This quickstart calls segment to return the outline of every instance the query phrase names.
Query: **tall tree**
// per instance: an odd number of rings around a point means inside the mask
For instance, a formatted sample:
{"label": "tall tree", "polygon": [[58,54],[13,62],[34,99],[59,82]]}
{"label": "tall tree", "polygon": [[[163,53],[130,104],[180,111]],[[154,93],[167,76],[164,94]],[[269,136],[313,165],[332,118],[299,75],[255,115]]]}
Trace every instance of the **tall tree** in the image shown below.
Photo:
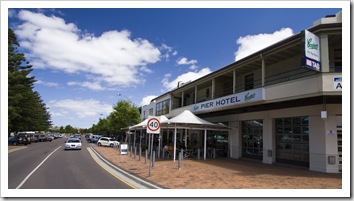
{"label": "tall tree", "polygon": [[138,108],[135,106],[129,101],[121,100],[122,101],[117,102],[117,104],[113,106],[114,111],[112,112],[108,118],[110,119],[110,123],[111,127],[113,127],[119,130],[122,128],[126,128],[132,125],[134,125],[140,122],[140,114]]}
{"label": "tall tree", "polygon": [[30,76],[31,71],[33,70],[32,67],[26,59],[23,53],[18,52],[19,43],[18,42],[15,34],[12,29],[8,29],[8,100],[8,124],[9,130],[16,132],[26,130],[46,130],[51,124],[50,115],[38,92],[32,90],[36,81],[34,76]]}

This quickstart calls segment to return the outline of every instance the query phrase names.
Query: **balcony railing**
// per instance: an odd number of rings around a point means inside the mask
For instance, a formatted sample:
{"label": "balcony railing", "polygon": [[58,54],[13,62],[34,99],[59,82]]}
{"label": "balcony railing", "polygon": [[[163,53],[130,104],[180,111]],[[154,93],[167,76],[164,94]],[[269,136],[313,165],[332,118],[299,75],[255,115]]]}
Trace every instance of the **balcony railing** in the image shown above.
{"label": "balcony railing", "polygon": [[[299,79],[302,78],[316,75],[318,72],[304,68],[299,68],[285,72],[276,74],[270,76],[266,76],[265,79],[264,86],[262,86],[262,79],[260,79],[254,80],[253,85],[253,89],[277,84]],[[218,90],[214,92],[214,98],[217,98],[233,94],[233,86],[232,88],[233,83],[230,83],[227,88],[225,88],[222,90]],[[238,93],[245,91],[245,83],[238,85],[235,86],[235,92]],[[209,100],[211,99],[211,96],[207,97],[199,94],[198,95],[197,103]],[[171,109],[174,109],[182,107],[181,102],[180,100],[173,100],[173,108]],[[192,101],[189,101],[188,104],[182,106],[187,106],[193,104]]]}

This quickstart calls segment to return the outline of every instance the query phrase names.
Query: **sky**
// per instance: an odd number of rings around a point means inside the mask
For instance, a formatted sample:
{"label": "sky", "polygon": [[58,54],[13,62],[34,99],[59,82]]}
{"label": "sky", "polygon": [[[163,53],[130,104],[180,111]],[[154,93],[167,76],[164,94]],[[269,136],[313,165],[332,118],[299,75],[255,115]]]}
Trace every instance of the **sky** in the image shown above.
{"label": "sky", "polygon": [[315,21],[328,15],[336,14],[341,8],[265,8],[198,8],[198,4],[192,8],[80,8],[67,6],[48,8],[40,8],[20,7],[8,9],[8,27],[14,30],[20,45],[19,51],[24,53],[27,60],[32,64],[34,69],[32,73],[37,79],[34,90],[38,91],[43,101],[48,106],[53,126],[63,126],[70,125],[77,128],[88,128],[97,123],[100,118],[107,117],[113,110],[112,106],[121,100],[131,101],[136,107],[147,105],[152,99],[169,91],[176,87],[179,81],[186,82],[195,80],[243,58],[250,54],[311,27]]}

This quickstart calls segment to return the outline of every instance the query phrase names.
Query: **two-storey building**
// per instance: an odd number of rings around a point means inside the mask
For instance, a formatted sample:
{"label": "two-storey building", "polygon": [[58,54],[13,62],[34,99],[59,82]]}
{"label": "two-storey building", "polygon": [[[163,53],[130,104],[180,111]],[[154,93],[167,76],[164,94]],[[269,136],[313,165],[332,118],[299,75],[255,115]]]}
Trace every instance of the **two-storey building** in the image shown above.
{"label": "two-storey building", "polygon": [[[342,28],[341,11],[335,15],[327,16],[316,21],[312,27],[257,52],[192,82],[180,86],[154,99],[150,105],[142,108],[142,113],[151,115],[164,115],[169,118],[173,117],[187,109],[205,120],[216,123],[220,122],[235,129],[227,131],[208,131],[208,140],[218,148],[224,147],[224,153],[218,155],[237,159],[244,158],[251,158],[268,164],[283,163],[309,167],[310,170],[325,172],[341,172],[342,131],[341,127],[342,123]],[[203,141],[197,131],[188,131],[188,139],[180,138],[193,146]],[[171,131],[165,131],[168,137]],[[310,58],[309,53],[317,58]],[[145,107],[149,111],[144,111]]]}

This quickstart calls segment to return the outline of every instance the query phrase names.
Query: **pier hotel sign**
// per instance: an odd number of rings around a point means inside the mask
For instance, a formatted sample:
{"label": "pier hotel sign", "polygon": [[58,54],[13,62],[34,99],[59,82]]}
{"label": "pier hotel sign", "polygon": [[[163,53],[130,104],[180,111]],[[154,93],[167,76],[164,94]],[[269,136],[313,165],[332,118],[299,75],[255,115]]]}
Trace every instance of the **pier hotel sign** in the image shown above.
{"label": "pier hotel sign", "polygon": [[265,99],[264,96],[264,88],[260,88],[252,90],[226,96],[208,101],[206,101],[192,105],[191,111],[194,112],[204,111],[213,109],[218,108],[227,107],[229,106],[242,104],[252,102],[263,100]]}

